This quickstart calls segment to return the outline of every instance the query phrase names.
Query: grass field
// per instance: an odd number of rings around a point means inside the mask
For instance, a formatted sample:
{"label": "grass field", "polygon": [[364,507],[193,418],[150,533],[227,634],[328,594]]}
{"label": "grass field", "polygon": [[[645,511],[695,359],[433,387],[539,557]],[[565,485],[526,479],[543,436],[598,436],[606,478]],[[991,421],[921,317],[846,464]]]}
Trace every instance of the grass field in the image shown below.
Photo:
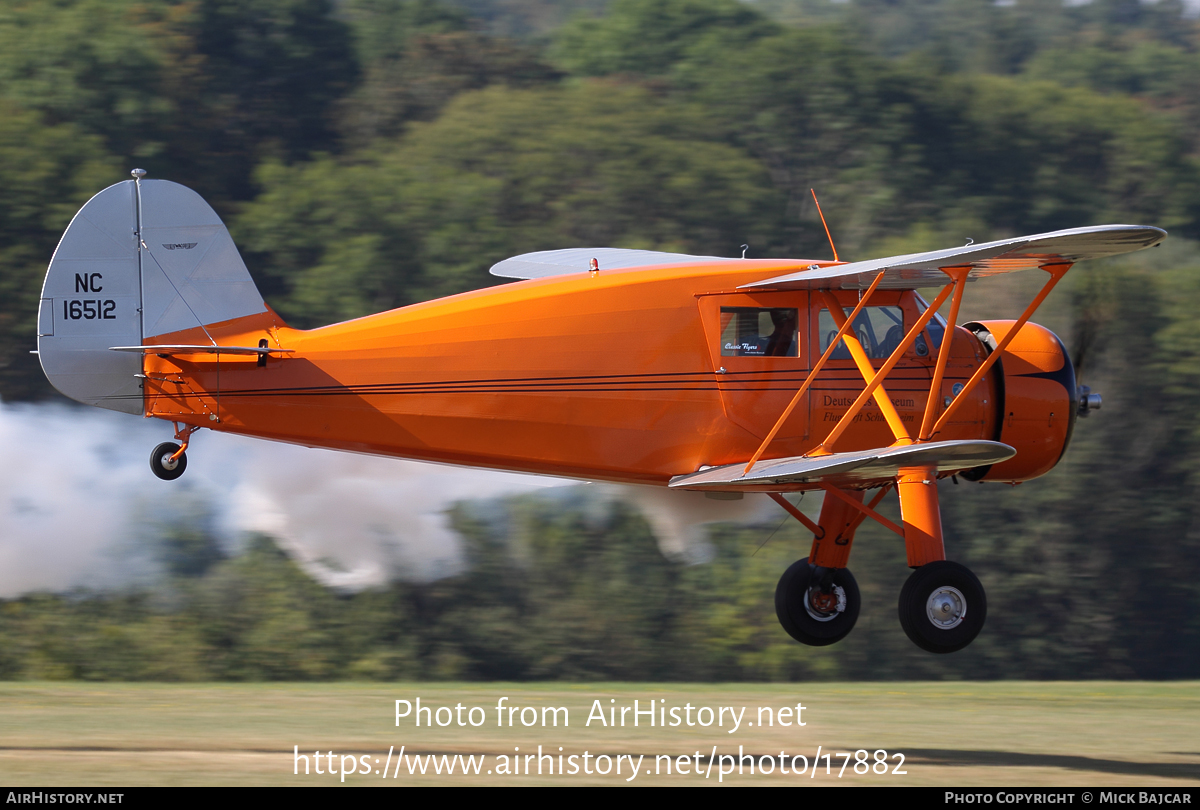
{"label": "grass field", "polygon": [[[340,769],[360,771],[345,778],[345,785],[465,784],[763,784],[1017,786],[1192,786],[1200,784],[1200,683],[1023,682],[770,685],[642,684],[95,684],[73,683],[0,683],[0,784],[64,786],[341,784]],[[439,725],[415,727],[410,716],[395,724],[395,701],[420,699],[430,708],[462,706],[462,722],[485,720],[481,726]],[[479,775],[408,773],[413,754],[484,755]],[[876,749],[888,752],[888,774],[854,774],[854,759],[839,778],[842,756],[862,748],[873,764]],[[633,700],[643,711],[651,699],[662,709],[679,708],[679,727],[647,726],[647,714],[633,727]],[[553,757],[539,777],[535,757],[520,774],[497,775],[501,759],[536,754],[539,745]],[[624,726],[584,725],[596,700],[606,709],[628,706]],[[755,772],[720,774],[740,748],[755,759]],[[567,707],[570,725],[554,727],[542,707]],[[577,755],[578,774],[558,775],[560,745],[564,756]],[[711,707],[722,725],[686,725],[687,703],[693,722],[710,719],[696,708]],[[514,727],[498,726],[496,706],[504,696]],[[335,775],[317,775],[314,752],[320,749],[324,772],[332,750]],[[295,745],[308,757],[311,773],[296,775]],[[624,754],[644,756],[637,776],[629,782],[631,760],[614,761]],[[828,775],[824,755],[814,778],[812,763],[818,748],[833,755]],[[800,703],[805,726],[781,725]],[[721,707],[745,708],[738,729]],[[759,707],[771,708],[775,725],[759,725]],[[583,752],[591,769],[610,767],[608,775],[583,773]],[[523,715],[534,727],[520,724],[521,707],[540,709]],[[676,772],[683,754],[688,774]],[[707,768],[714,745],[718,758]]]}

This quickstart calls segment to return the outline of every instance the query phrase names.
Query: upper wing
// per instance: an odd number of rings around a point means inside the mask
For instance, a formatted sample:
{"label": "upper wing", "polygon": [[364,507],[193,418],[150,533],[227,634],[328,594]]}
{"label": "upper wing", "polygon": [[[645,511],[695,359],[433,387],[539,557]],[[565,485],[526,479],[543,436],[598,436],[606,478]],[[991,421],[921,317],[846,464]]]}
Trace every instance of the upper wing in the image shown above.
{"label": "upper wing", "polygon": [[885,275],[879,286],[883,289],[912,289],[943,284],[948,280],[939,267],[970,267],[969,279],[1062,263],[1111,256],[1131,252],[1159,244],[1168,234],[1157,227],[1126,225],[1107,225],[1065,230],[954,248],[809,269],[743,285],[739,289],[767,288],[778,289],[867,289],[882,270]]}
{"label": "upper wing", "polygon": [[1002,443],[983,440],[951,440],[808,457],[792,457],[759,461],[744,475],[745,464],[726,465],[672,478],[669,487],[690,490],[779,492],[798,485],[818,483],[828,483],[840,486],[856,486],[884,483],[895,479],[901,468],[936,464],[939,472],[955,472],[1005,461],[1016,454],[1015,448]]}
{"label": "upper wing", "polygon": [[505,278],[533,279],[578,272],[583,273],[589,271],[591,259],[596,258],[601,270],[636,267],[726,261],[743,261],[726,257],[700,256],[654,251],[600,247],[602,248],[578,248],[533,252],[506,259],[492,266],[490,270],[491,274]]}

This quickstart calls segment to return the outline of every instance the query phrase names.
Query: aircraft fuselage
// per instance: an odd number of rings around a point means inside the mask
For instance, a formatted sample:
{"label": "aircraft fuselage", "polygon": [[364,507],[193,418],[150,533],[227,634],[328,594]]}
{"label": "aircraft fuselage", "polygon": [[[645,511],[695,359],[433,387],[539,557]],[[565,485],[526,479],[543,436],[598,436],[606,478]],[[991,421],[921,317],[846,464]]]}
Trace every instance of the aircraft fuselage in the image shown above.
{"label": "aircraft fuselage", "polygon": [[[218,343],[292,349],[281,356],[146,355],[145,414],[194,425],[292,443],[422,460],[618,482],[664,484],[673,476],[748,459],[774,425],[836,330],[819,294],[806,291],[738,292],[738,285],[807,264],[764,261],[748,270],[719,264],[581,274],[510,283],[311,330],[289,329],[273,312],[206,327]],[[1061,378],[1070,364],[1053,334],[1030,324],[958,409],[937,439],[1001,439],[1024,452],[988,473],[988,479],[1020,480],[1042,474],[1058,461],[1069,435],[1074,393]],[[818,446],[865,385],[861,373],[844,348],[835,353],[772,442],[765,458],[800,455]],[[876,369],[925,307],[913,291],[877,291],[854,329]],[[931,328],[888,376],[884,388],[905,426],[915,435],[926,406],[941,328]],[[943,401],[957,392],[990,351],[973,331],[957,327],[941,393]],[[888,446],[895,440],[876,401],[870,402],[836,446],[837,451]],[[198,328],[156,337],[153,343],[207,343]],[[834,292],[847,312],[859,301],[857,291]]]}

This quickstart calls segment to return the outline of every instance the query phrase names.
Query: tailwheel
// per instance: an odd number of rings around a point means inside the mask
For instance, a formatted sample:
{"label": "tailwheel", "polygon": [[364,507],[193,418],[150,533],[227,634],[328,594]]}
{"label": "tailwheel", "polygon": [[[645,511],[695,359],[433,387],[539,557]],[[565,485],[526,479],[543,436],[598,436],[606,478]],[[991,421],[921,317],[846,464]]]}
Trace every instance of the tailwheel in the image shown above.
{"label": "tailwheel", "polygon": [[150,466],[153,473],[162,480],[174,480],[180,477],[186,469],[187,463],[186,453],[180,453],[181,446],[173,442],[164,442],[155,447],[150,456]]}
{"label": "tailwheel", "polygon": [[861,600],[857,583],[847,568],[821,568],[814,566],[805,558],[794,563],[782,576],[777,587],[775,597],[776,612],[782,626],[796,640],[809,646],[826,646],[841,640],[852,630],[859,614]]}
{"label": "tailwheel", "polygon": [[985,592],[978,578],[966,566],[950,561],[942,560],[929,563],[916,569],[903,586],[899,600],[899,618],[905,633],[918,646],[931,653],[950,653],[968,646],[980,632],[986,619],[987,609]]}

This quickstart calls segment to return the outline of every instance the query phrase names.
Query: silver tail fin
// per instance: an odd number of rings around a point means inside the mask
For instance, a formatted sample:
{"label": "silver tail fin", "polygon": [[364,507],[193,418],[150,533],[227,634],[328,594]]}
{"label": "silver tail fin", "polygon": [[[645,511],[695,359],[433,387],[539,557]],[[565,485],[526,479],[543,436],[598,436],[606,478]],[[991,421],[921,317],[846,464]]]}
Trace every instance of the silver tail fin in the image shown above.
{"label": "silver tail fin", "polygon": [[99,192],[80,209],[65,232],[50,263],[42,293],[38,322],[38,355],[47,378],[63,394],[85,404],[136,414],[143,414],[142,355],[110,351],[111,347],[163,342],[161,336],[266,311],[266,307],[225,226],[210,206],[195,191],[165,180],[138,180],[120,182]]}

